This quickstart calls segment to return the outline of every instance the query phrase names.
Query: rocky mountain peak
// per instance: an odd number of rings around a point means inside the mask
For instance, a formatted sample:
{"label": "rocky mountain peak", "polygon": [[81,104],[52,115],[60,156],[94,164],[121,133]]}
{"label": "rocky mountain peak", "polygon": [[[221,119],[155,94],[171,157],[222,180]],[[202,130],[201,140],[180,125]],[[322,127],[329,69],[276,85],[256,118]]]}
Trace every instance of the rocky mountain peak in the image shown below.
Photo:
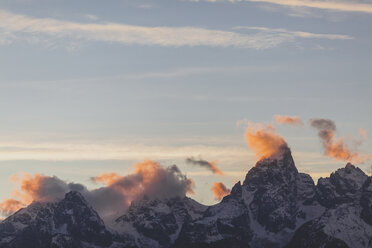
{"label": "rocky mountain peak", "polygon": [[326,178],[319,178],[317,186],[317,192],[320,202],[324,205],[328,207],[332,207],[337,205],[337,204],[350,202],[357,201],[359,198],[362,190],[361,190],[366,181],[367,181],[368,177],[361,169],[349,163],[343,168],[339,169]]}
{"label": "rocky mountain peak", "polygon": [[368,177],[361,169],[357,167],[350,163],[347,163],[345,167],[337,170],[336,172],[331,174],[331,178],[335,178],[333,179],[335,180],[339,179],[344,181],[344,183],[356,190],[361,188],[363,184],[364,184]]}
{"label": "rocky mountain peak", "polygon": [[25,247],[36,248],[65,247],[63,248],[86,247],[109,247],[115,243],[116,236],[107,229],[99,216],[87,203],[81,194],[77,192],[71,192],[66,194],[63,200],[53,203],[39,203],[35,202],[6,219],[0,223],[0,247],[22,248]]}
{"label": "rocky mountain peak", "polygon": [[239,182],[234,185],[231,191],[230,195],[236,197],[241,197],[242,193],[242,188],[240,180]]}
{"label": "rocky mountain peak", "polygon": [[71,191],[67,193],[66,194],[64,200],[67,201],[73,202],[79,204],[88,205],[88,204],[83,196],[80,192],[75,191]]}
{"label": "rocky mountain peak", "polygon": [[282,146],[279,151],[274,154],[270,157],[259,160],[256,164],[255,167],[263,167],[267,166],[271,164],[275,161],[278,161],[280,166],[287,167],[292,167],[295,165],[294,164],[290,148],[286,146]]}
{"label": "rocky mountain peak", "polygon": [[292,156],[291,151],[288,147],[283,147],[279,156],[277,153],[275,156],[268,158],[263,159],[257,162],[256,164],[247,174],[243,185],[250,185],[250,186],[266,184],[277,184],[290,183],[295,181],[298,171],[296,167]]}
{"label": "rocky mountain peak", "polygon": [[353,163],[348,162],[345,167],[350,167],[355,168],[355,165],[351,164]]}

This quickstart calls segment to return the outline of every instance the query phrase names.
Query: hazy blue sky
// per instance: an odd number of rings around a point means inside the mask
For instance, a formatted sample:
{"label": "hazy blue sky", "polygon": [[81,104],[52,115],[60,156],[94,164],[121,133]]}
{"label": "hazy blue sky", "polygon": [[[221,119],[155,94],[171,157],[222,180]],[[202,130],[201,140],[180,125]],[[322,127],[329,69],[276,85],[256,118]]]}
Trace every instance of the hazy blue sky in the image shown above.
{"label": "hazy blue sky", "polygon": [[[274,114],[301,116],[306,125],[302,127],[278,127],[278,131],[289,143],[300,171],[311,173],[314,178],[328,174],[346,163],[325,157],[315,131],[308,126],[307,119],[315,117],[329,118],[336,122],[339,137],[359,137],[359,127],[372,133],[372,1],[249,0],[245,1],[213,1],[71,0],[0,0],[0,107],[1,119],[0,142],[0,199],[8,196],[14,185],[7,180],[11,175],[22,172],[56,175],[64,180],[78,182],[95,187],[88,179],[103,172],[113,171],[124,175],[132,170],[132,164],[146,158],[160,161],[164,166],[176,163],[196,184],[194,198],[206,204],[214,203],[210,190],[212,182],[221,181],[230,187],[238,180],[242,180],[255,161],[254,154],[248,148],[244,139],[244,126],[237,127],[236,122],[245,118],[254,122],[271,122]],[[184,164],[187,156],[200,156],[204,159],[215,160],[227,176],[215,176],[208,171]],[[358,149],[366,153],[372,153],[372,143],[368,137]],[[366,169],[372,162],[368,161],[359,167]]]}

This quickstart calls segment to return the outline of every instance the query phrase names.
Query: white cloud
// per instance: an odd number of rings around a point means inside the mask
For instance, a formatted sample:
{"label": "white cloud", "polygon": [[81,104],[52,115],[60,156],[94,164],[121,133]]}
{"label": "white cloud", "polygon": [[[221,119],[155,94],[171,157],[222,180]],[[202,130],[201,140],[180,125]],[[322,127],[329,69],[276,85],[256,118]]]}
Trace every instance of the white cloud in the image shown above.
{"label": "white cloud", "polygon": [[323,39],[338,40],[342,40],[353,39],[353,37],[347,35],[331,34],[320,34],[307,32],[299,31],[292,31],[284,29],[275,29],[264,27],[254,27],[239,26],[232,28],[235,29],[241,29],[256,30],[271,34],[285,38],[289,39],[302,38],[308,38]]}
{"label": "white cloud", "polygon": [[52,47],[53,42],[64,40],[68,46],[77,46],[76,41],[94,41],[127,44],[167,46],[179,47],[184,46],[233,47],[259,49],[265,49],[275,47],[285,42],[292,42],[297,38],[346,39],[352,38],[345,35],[323,34],[316,34],[304,32],[298,32],[292,33],[288,30],[284,36],[282,31],[270,29],[270,32],[264,28],[258,29],[254,27],[252,28],[254,32],[248,34],[231,31],[215,30],[196,27],[151,27],[128,25],[116,23],[98,23],[86,24],[68,21],[64,21],[48,18],[34,18],[16,14],[6,11],[0,9],[0,34],[7,34],[7,42],[15,41],[20,39],[40,43],[44,43]]}
{"label": "white cloud", "polygon": [[[229,2],[233,3],[238,2],[254,2],[267,3],[286,6],[291,7],[308,7],[313,8],[330,10],[348,12],[355,12],[372,13],[372,3],[366,3],[354,1],[319,1],[313,0],[204,0],[210,2]],[[203,0],[190,0],[195,2],[199,2]]]}

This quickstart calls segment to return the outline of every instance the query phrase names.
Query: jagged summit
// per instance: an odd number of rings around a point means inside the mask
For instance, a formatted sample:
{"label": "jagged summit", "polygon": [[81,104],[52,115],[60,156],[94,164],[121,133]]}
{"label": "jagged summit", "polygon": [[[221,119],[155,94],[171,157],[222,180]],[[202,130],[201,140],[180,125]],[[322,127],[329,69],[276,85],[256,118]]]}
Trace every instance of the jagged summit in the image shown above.
{"label": "jagged summit", "polygon": [[242,186],[240,181],[238,181],[232,188],[230,194],[231,196],[236,197],[241,197],[242,191]]}
{"label": "jagged summit", "polygon": [[339,169],[332,173],[331,173],[330,177],[324,178],[320,178],[318,182],[318,184],[323,184],[324,182],[328,182],[336,186],[340,187],[340,190],[347,191],[351,191],[353,192],[361,188],[367,179],[368,177],[361,169],[357,167],[350,163],[347,163],[345,167]]}
{"label": "jagged summit", "polygon": [[289,147],[287,145],[283,145],[274,153],[269,157],[264,158],[257,161],[255,166],[260,166],[258,165],[264,164],[271,161],[278,160],[282,160],[286,157],[291,156],[291,151]]}
{"label": "jagged summit", "polygon": [[0,223],[0,248],[49,248],[53,247],[70,248],[82,248],[91,247],[102,248],[115,247],[118,243],[123,245],[119,247],[125,247],[123,241],[105,227],[104,223],[98,215],[87,203],[81,194],[73,191],[66,194],[65,198],[60,201],[53,203],[42,203],[34,202],[29,206],[17,212]]}
{"label": "jagged summit", "polygon": [[353,163],[348,162],[345,167],[355,167],[355,165],[351,164]]}
{"label": "jagged summit", "polygon": [[355,166],[350,163],[347,163],[345,167],[345,168],[338,169],[337,171],[331,174],[331,177],[336,177],[336,176],[343,179],[347,185],[351,186],[354,189],[360,189],[367,179],[368,177],[361,169]]}
{"label": "jagged summit", "polygon": [[83,196],[80,192],[76,191],[71,191],[67,193],[66,194],[64,200],[67,201],[69,201],[77,203],[86,204],[86,205],[88,204]]}
{"label": "jagged summit", "polygon": [[319,201],[324,205],[328,207],[333,207],[339,204],[344,203],[348,203],[358,201],[363,185],[367,182],[368,177],[360,168],[356,167],[349,162],[344,168],[341,168],[331,174],[330,177],[324,178],[319,178],[317,186],[317,193]]}
{"label": "jagged summit", "polygon": [[281,151],[280,156],[276,155],[272,157],[260,160],[256,164],[247,174],[243,185],[247,185],[267,183],[272,184],[280,184],[286,181],[291,181],[295,180],[298,171],[293,160],[290,148],[284,145]]}
{"label": "jagged summit", "polygon": [[275,167],[279,167],[283,169],[288,169],[293,170],[297,172],[297,169],[294,162],[291,152],[290,148],[286,146],[282,146],[284,147],[280,150],[280,152],[268,158],[260,159],[262,160],[257,161],[254,167],[257,168],[262,168],[262,169],[266,168]]}

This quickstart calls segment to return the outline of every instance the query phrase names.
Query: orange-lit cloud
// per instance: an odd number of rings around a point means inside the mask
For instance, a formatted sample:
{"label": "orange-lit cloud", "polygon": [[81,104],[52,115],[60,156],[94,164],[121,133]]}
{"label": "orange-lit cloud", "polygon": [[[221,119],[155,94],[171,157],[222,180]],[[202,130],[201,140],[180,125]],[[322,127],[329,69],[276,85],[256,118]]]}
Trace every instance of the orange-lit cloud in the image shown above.
{"label": "orange-lit cloud", "polygon": [[29,204],[34,201],[43,202],[51,202],[56,199],[60,199],[64,197],[65,191],[63,186],[67,183],[54,176],[52,177],[46,176],[39,174],[32,175],[24,173],[22,177],[16,176],[14,175],[10,177],[10,180],[19,185],[19,189],[16,189],[11,192],[12,196],[16,198],[24,204]]}
{"label": "orange-lit cloud", "polygon": [[359,128],[359,132],[361,136],[364,140],[367,139],[367,131],[361,128]]}
{"label": "orange-lit cloud", "polygon": [[214,182],[211,188],[212,191],[214,195],[215,200],[220,200],[225,196],[227,195],[232,191],[226,187],[222,182]]}
{"label": "orange-lit cloud", "polygon": [[295,125],[302,126],[304,125],[302,119],[296,116],[290,116],[284,115],[286,116],[275,115],[274,117],[276,122],[279,124],[291,125]]}
{"label": "orange-lit cloud", "polygon": [[105,173],[99,176],[91,178],[96,182],[104,183],[104,186],[96,189],[90,190],[81,184],[72,183],[68,183],[56,177],[51,177],[38,174],[33,175],[25,174],[21,177],[12,176],[11,180],[15,182],[18,186],[11,194],[13,199],[8,199],[0,203],[0,210],[3,215],[7,215],[26,205],[34,201],[43,202],[51,202],[62,199],[68,191],[79,191],[100,215],[105,219],[111,219],[123,213],[133,201],[139,200],[146,196],[149,199],[159,199],[177,197],[185,197],[186,194],[192,194],[194,185],[193,181],[181,173],[177,166],[162,167],[160,164],[150,160],[147,160],[141,163],[135,164],[133,173],[123,176],[113,173]]}
{"label": "orange-lit cloud", "polygon": [[121,178],[121,176],[115,173],[104,173],[98,176],[94,177],[91,178],[93,182],[100,183],[102,183],[106,185],[106,186],[110,186],[111,185]]}
{"label": "orange-lit cloud", "polygon": [[246,138],[248,145],[256,154],[257,158],[262,159],[268,158],[276,155],[280,155],[283,151],[283,149],[288,147],[284,139],[279,135],[275,133],[275,128],[270,124],[257,124],[249,123],[246,132]]}
{"label": "orange-lit cloud", "polygon": [[0,213],[6,216],[11,214],[15,212],[21,208],[25,207],[25,204],[17,200],[13,199],[6,199],[2,202],[0,202]]}
{"label": "orange-lit cloud", "polygon": [[164,169],[159,163],[150,160],[146,160],[141,163],[135,164],[135,173],[140,179],[142,186],[144,190],[143,194],[151,198],[154,196],[159,196],[167,198],[167,197],[180,196],[187,194],[194,194],[193,189],[194,184],[192,180],[183,175],[177,166],[175,165],[170,166]]}
{"label": "orange-lit cloud", "polygon": [[17,183],[19,180],[19,179],[18,175],[14,174],[15,175],[11,175],[9,178],[9,181],[13,183]]}
{"label": "orange-lit cloud", "polygon": [[325,155],[336,159],[354,163],[363,163],[370,158],[371,155],[361,154],[356,151],[352,151],[345,142],[343,138],[335,138],[336,127],[335,123],[331,120],[325,119],[310,119],[310,125],[318,130],[318,134],[323,144],[325,151]]}
{"label": "orange-lit cloud", "polygon": [[224,173],[217,167],[216,162],[217,161],[211,161],[211,162],[201,159],[196,159],[193,157],[188,157],[190,158],[186,158],[186,163],[192,164],[194,165],[198,165],[202,167],[204,167],[208,169],[214,173],[219,175],[224,176]]}

